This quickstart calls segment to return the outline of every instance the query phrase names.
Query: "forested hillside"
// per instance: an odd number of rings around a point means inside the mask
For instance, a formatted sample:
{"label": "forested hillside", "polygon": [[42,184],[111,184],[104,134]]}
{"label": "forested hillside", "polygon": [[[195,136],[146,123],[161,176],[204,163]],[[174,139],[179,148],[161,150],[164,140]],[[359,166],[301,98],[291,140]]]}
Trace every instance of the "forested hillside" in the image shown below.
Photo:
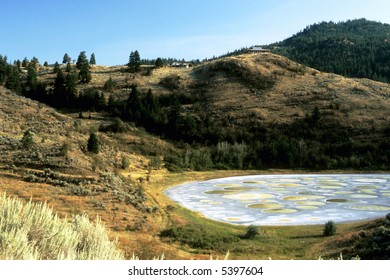
{"label": "forested hillside", "polygon": [[363,19],[358,19],[339,23],[329,22],[324,22],[308,26],[304,30],[289,38],[281,42],[273,44],[269,46],[273,52],[286,56],[291,59],[298,62],[322,71],[335,73],[350,77],[367,78],[384,82],[390,82],[390,25]]}
{"label": "forested hillside", "polygon": [[3,59],[3,84],[9,89],[58,109],[77,113],[80,119],[90,116],[93,111],[103,114],[109,121],[98,126],[101,133],[122,133],[124,124],[131,124],[173,144],[174,150],[167,151],[152,149],[144,150],[143,155],[162,157],[167,168],[171,170],[294,168],[328,169],[341,168],[387,169],[390,156],[388,114],[390,89],[387,84],[367,80],[349,79],[337,75],[323,73],[278,55],[270,54],[249,54],[218,59],[189,68],[161,67],[153,69],[140,67],[140,62],[134,63],[140,70],[129,66],[113,67],[83,67],[87,58],[82,51],[80,64],[62,66],[58,68],[35,66],[31,63],[26,67],[11,66]]}

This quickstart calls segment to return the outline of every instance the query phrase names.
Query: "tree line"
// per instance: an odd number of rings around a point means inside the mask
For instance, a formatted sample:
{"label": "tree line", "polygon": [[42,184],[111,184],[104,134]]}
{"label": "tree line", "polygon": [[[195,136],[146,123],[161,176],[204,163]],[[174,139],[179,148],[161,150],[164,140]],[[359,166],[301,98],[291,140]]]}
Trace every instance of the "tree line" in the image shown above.
{"label": "tree line", "polygon": [[278,53],[298,62],[322,71],[335,73],[349,77],[366,78],[384,82],[390,82],[390,25],[362,19],[339,22],[340,23],[328,22],[323,22],[311,25],[295,35],[281,42],[273,44],[267,47],[272,48],[274,53]]}

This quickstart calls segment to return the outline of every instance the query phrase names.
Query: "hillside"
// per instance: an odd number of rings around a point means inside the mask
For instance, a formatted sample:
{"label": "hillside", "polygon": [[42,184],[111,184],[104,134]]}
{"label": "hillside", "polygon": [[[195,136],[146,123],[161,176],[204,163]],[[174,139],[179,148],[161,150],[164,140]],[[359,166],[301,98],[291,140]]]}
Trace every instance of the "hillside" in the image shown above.
{"label": "hillside", "polygon": [[[189,143],[194,142],[209,146],[215,146],[209,150],[212,163],[207,163],[207,158],[199,159],[195,153],[189,155],[189,159],[196,162],[191,168],[202,169],[198,164],[201,160],[206,167],[212,164],[218,168],[306,167],[313,168],[324,168],[388,166],[389,147],[388,132],[389,85],[364,79],[349,79],[337,75],[323,73],[296,63],[281,56],[270,54],[255,54],[219,59],[176,74],[169,74],[169,78],[175,77],[175,88],[171,90],[171,94],[181,96],[182,102],[179,119],[172,121],[174,127],[168,122],[165,132],[166,137],[171,129],[175,139],[180,138]],[[371,160],[372,156],[379,160],[375,163]]]}
{"label": "hillside", "polygon": [[[73,113],[73,117],[84,117],[83,123],[91,125],[90,119],[96,119],[95,128],[103,132],[102,137],[110,133],[123,132],[124,123],[130,131],[140,127],[154,135],[171,143],[161,150],[157,144],[144,149],[137,144],[131,147],[146,156],[162,157],[168,170],[192,169],[199,170],[209,169],[286,168],[387,168],[389,159],[388,127],[389,89],[388,84],[362,79],[350,79],[333,74],[323,73],[275,54],[246,54],[240,56],[217,59],[188,69],[183,68],[165,67],[152,70],[146,68],[139,73],[131,73],[124,67],[113,67],[93,66],[92,71],[92,81],[86,84],[80,83],[69,93],[64,85],[61,90],[55,89],[60,77],[44,67],[38,71],[38,83],[46,88],[44,92],[32,93],[26,92],[28,96]],[[98,112],[97,118],[89,118],[92,112]],[[68,74],[62,80],[70,79],[75,74]],[[111,81],[113,87],[107,88],[106,82]]]}
{"label": "hillside", "polygon": [[[52,67],[37,67],[37,79],[45,90],[32,96],[25,90],[26,96],[41,100],[35,101],[0,86],[0,192],[14,197],[46,203],[63,217],[87,212],[90,218],[100,216],[103,222],[112,232],[112,238],[118,237],[121,249],[131,258],[133,252],[142,258],[152,258],[163,253],[169,258],[206,258],[209,253],[225,254],[233,242],[214,250],[195,249],[184,244],[173,244],[160,237],[160,233],[171,226],[194,225],[194,230],[202,232],[205,220],[178,207],[161,193],[165,188],[182,182],[237,174],[256,173],[261,171],[214,171],[220,169],[310,168],[315,170],[342,168],[371,169],[388,169],[390,155],[389,130],[390,86],[386,84],[365,79],[351,79],[318,71],[274,54],[248,54],[207,62],[191,68],[165,67],[131,74],[125,66],[113,67],[93,66],[91,83],[76,83],[76,94],[54,108],[44,104],[52,102],[58,74],[53,74]],[[299,247],[297,239],[282,248],[276,248],[274,254],[282,258],[318,258],[322,249],[293,251],[288,246]],[[208,226],[228,233],[228,240],[236,240],[243,230],[207,221]],[[236,258],[268,257],[268,251],[235,249]],[[87,145],[91,131],[97,133],[100,145],[99,154],[88,152]],[[273,229],[267,233],[268,239],[280,236],[289,240],[290,235],[302,234],[297,227],[286,233]],[[27,84],[28,75],[22,68],[21,85]],[[32,142],[23,141],[26,131],[31,131]],[[211,239],[220,244],[220,238],[208,230]],[[309,244],[318,243],[316,238],[304,237]],[[110,89],[104,86],[109,79],[115,83]],[[209,170],[213,172],[195,173],[191,170]],[[308,229],[315,236],[318,226]],[[251,248],[249,241],[242,241],[244,246]],[[352,227],[345,225],[345,231]]]}
{"label": "hillside", "polygon": [[[38,102],[19,96],[0,86],[0,155],[0,193],[8,196],[22,198],[26,203],[31,199],[35,202],[45,202],[64,218],[87,213],[91,220],[99,216],[112,233],[111,238],[119,238],[121,248],[129,259],[135,251],[140,258],[152,258],[158,256],[163,252],[169,255],[170,249],[161,250],[161,244],[149,251],[139,250],[144,242],[154,240],[153,235],[139,235],[139,232],[148,232],[152,234],[159,231],[161,226],[160,216],[156,212],[163,212],[161,203],[157,204],[150,195],[148,187],[149,182],[155,182],[166,171],[160,171],[157,165],[150,165],[152,157],[143,156],[138,150],[143,149],[152,154],[155,149],[165,149],[169,151],[170,147],[162,141],[130,125],[123,124],[124,128],[123,133],[110,134],[98,133],[100,144],[100,152],[96,155],[85,150],[90,131],[98,131],[100,125],[110,123],[111,119],[96,113],[91,113],[91,117],[79,119],[78,114],[65,114]],[[26,130],[31,131],[33,143],[26,147],[22,140]],[[123,166],[123,158],[129,163]]]}
{"label": "hillside", "polygon": [[322,71],[335,73],[351,77],[362,77],[385,82],[390,82],[390,25],[362,19],[336,23],[332,22],[324,22],[308,26],[304,30],[281,42],[273,44],[269,46],[276,53],[281,54],[293,60]]}

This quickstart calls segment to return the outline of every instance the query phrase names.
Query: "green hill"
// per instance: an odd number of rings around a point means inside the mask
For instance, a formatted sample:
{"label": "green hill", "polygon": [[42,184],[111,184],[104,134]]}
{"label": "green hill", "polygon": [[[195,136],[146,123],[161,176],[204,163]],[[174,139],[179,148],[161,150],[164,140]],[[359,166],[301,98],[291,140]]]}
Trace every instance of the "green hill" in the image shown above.
{"label": "green hill", "polygon": [[308,26],[304,30],[281,42],[270,45],[274,53],[278,53],[298,62],[322,71],[335,73],[350,77],[367,78],[384,82],[390,82],[390,25],[364,19],[357,19],[339,23],[329,22],[324,22]]}

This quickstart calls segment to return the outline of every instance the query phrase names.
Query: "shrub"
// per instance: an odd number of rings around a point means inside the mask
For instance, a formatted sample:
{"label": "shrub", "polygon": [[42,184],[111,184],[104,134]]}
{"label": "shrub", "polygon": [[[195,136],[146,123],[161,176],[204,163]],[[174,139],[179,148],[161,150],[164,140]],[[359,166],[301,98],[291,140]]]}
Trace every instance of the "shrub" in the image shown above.
{"label": "shrub", "polygon": [[60,155],[64,157],[67,157],[70,150],[71,146],[69,142],[65,142],[60,148]]}
{"label": "shrub", "polygon": [[96,134],[97,133],[91,132],[90,135],[89,140],[88,138],[87,150],[92,153],[97,154],[99,153],[99,143],[98,138]]}
{"label": "shrub", "polygon": [[181,227],[174,227],[164,230],[160,233],[160,237],[168,239],[168,240],[180,242],[182,244],[186,244],[193,248],[212,250],[225,251],[231,244],[239,242],[239,238],[228,233],[224,232],[218,232],[210,230],[203,226],[194,224],[195,225],[188,225]]}
{"label": "shrub", "polygon": [[332,236],[336,234],[336,226],[334,222],[333,221],[329,221],[325,223],[323,231],[323,235],[326,236]]}
{"label": "shrub", "polygon": [[110,76],[109,78],[104,84],[104,90],[111,92],[116,88],[117,84]]}
{"label": "shrub", "polygon": [[98,217],[94,223],[90,222],[87,215],[80,215],[74,216],[71,223],[64,219],[60,219],[45,203],[35,204],[30,201],[25,205],[20,201],[16,199],[8,198],[3,194],[0,198],[0,259],[16,259],[20,260],[25,259],[47,260],[51,259],[64,260],[78,259],[82,260],[95,259],[123,259],[123,255],[116,247],[117,243],[110,241],[108,233]]}
{"label": "shrub", "polygon": [[180,79],[181,79],[179,75],[174,75],[176,74],[169,76],[163,78],[160,82],[161,85],[166,88],[170,90],[180,89]]}
{"label": "shrub", "polygon": [[21,142],[24,148],[26,148],[26,149],[31,147],[34,143],[32,133],[28,130],[26,130],[23,135],[22,140],[21,138]]}
{"label": "shrub", "polygon": [[125,132],[126,130],[126,125],[118,118],[114,118],[113,122],[111,124],[107,125],[101,125],[100,124],[99,131],[104,132],[109,132],[118,133]]}
{"label": "shrub", "polygon": [[123,156],[121,162],[121,167],[122,169],[126,169],[128,168],[130,164],[130,160],[127,156]]}
{"label": "shrub", "polygon": [[254,225],[249,225],[251,226],[248,226],[246,233],[244,236],[245,239],[253,239],[255,238],[260,234],[259,229],[258,227]]}

